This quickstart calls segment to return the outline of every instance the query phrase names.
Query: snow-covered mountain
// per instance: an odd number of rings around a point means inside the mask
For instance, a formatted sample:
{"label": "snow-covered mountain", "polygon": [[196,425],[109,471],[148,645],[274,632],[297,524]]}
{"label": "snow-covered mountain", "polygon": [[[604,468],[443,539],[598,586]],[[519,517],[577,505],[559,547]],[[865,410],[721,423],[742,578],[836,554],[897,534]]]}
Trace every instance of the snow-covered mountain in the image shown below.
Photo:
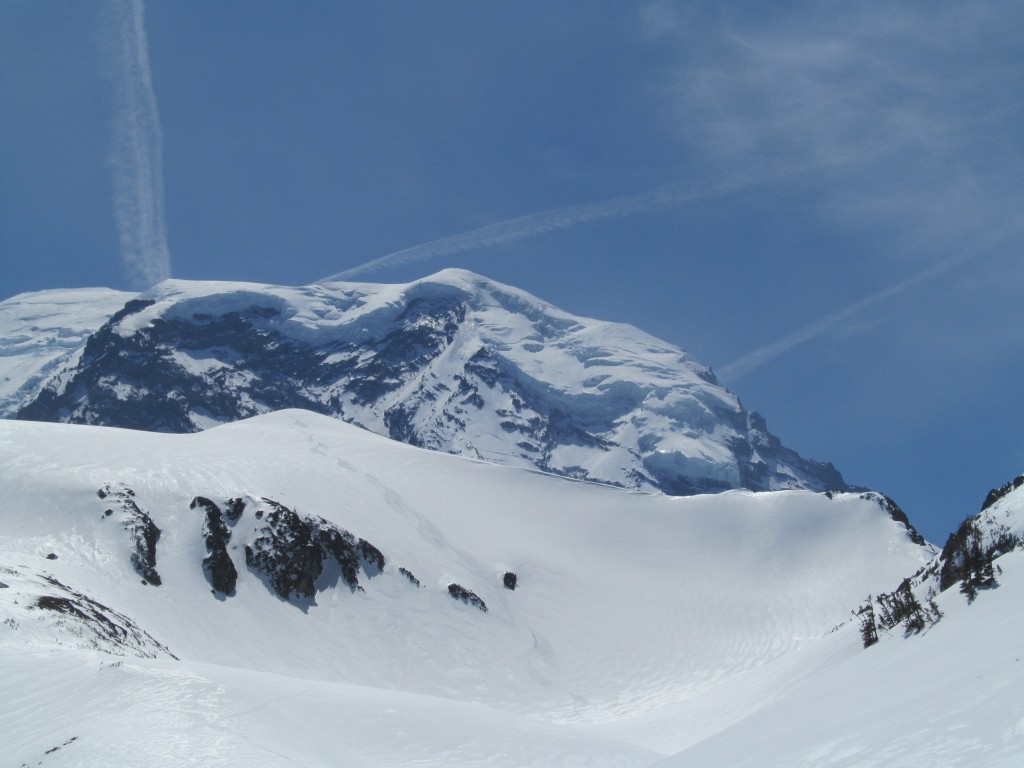
{"label": "snow-covered mountain", "polygon": [[883,590],[933,557],[877,494],[739,491],[681,498],[608,487],[421,450],[310,412],[287,410],[192,434],[176,435],[76,425],[0,421],[0,485],[5,497],[0,543],[0,727],[12,765],[66,764],[227,765],[645,766],[696,747],[780,702],[806,681],[864,653],[849,613],[868,593]]}
{"label": "snow-covered mountain", "polygon": [[[51,314],[71,317],[72,334],[52,338],[26,331],[44,311],[47,293],[19,296],[0,304],[0,336],[24,340],[5,350],[8,380],[0,415],[32,420],[69,422],[187,433],[283,408],[301,408],[333,416],[404,442],[436,450],[626,487],[656,489],[678,495],[733,489],[850,489],[833,466],[802,458],[769,433],[763,419],[717,382],[712,372],[685,352],[629,326],[575,317],[523,292],[457,269],[404,285],[335,284],[290,288],[252,284],[168,281],[140,296],[82,294],[88,308],[73,307],[68,292],[55,293]],[[27,349],[32,365],[18,362]]]}
{"label": "snow-covered mountain", "polygon": [[107,289],[67,289],[25,293],[0,303],[0,417],[11,417],[36,397],[48,378],[83,346],[90,335],[99,328],[135,294]]}
{"label": "snow-covered mountain", "polygon": [[1024,758],[1020,594],[1024,589],[1024,476],[996,489],[940,550],[922,540],[890,498],[846,486],[833,467],[799,458],[687,353],[626,326],[573,317],[521,292],[465,272],[447,271],[405,286],[339,284],[301,288],[170,281],[141,296],[100,290],[29,293],[0,304],[0,493],[0,743],[12,765],[633,766],[1018,766]]}

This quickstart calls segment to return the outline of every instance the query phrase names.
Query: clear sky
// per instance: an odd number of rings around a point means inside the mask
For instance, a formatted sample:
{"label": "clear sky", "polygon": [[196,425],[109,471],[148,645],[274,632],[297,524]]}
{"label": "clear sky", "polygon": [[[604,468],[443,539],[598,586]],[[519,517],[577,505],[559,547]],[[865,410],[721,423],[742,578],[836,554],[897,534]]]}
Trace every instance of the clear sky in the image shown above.
{"label": "clear sky", "polygon": [[960,519],[976,511],[987,490],[1024,472],[1024,7],[1018,0],[895,2],[581,2],[178,0],[145,4],[143,26],[133,26],[142,3],[2,0],[0,21],[0,299],[28,290],[95,285],[137,289],[162,276],[301,284],[350,270],[356,280],[399,283],[455,265],[522,288],[574,313],[630,323],[684,348],[709,365],[786,443],[809,457],[834,462],[848,480],[892,494],[928,538],[940,543]]}

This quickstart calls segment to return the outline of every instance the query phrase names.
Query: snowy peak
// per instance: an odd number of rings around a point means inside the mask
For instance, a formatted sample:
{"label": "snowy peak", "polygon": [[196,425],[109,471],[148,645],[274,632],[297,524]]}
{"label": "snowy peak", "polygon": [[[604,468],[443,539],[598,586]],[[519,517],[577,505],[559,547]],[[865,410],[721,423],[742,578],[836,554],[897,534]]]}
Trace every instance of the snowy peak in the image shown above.
{"label": "snowy peak", "polygon": [[39,389],[50,375],[61,366],[66,364],[82,346],[86,339],[134,295],[129,293],[99,288],[56,290],[20,294],[0,303],[0,415],[9,417],[37,395]]}
{"label": "snowy peak", "polygon": [[79,354],[37,388],[35,397],[9,413],[23,419],[72,422],[185,433],[283,408],[301,408],[329,415],[420,447],[626,487],[656,489],[679,495],[732,489],[845,489],[846,484],[833,466],[807,460],[780,444],[757,414],[747,412],[736,396],[719,384],[710,370],[682,350],[629,326],[570,315],[524,292],[462,270],[448,270],[405,285],[346,283],[294,287],[168,280],[129,301],[85,341]]}

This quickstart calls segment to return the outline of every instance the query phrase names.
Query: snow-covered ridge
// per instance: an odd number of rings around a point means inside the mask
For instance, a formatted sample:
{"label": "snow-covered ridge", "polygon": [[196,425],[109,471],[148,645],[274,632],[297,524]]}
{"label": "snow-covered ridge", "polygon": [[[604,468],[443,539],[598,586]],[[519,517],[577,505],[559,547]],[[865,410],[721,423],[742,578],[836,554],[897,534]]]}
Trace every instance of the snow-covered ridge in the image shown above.
{"label": "snow-covered ridge", "polygon": [[989,492],[979,513],[966,519],[948,538],[942,549],[925,565],[913,574],[908,574],[895,589],[870,596],[856,613],[864,647],[870,647],[882,638],[896,634],[915,635],[935,625],[944,616],[935,599],[955,587],[972,604],[979,594],[999,587],[1001,571],[1000,558],[1012,552],[1024,550],[1024,474],[1000,487]]}
{"label": "snow-covered ridge", "polygon": [[193,431],[282,408],[297,407],[328,414],[401,441],[436,450],[627,487],[687,494],[744,487],[759,490],[798,488],[822,490],[848,487],[834,467],[805,459],[780,444],[757,414],[746,411],[736,396],[719,384],[710,370],[682,350],[629,326],[573,316],[521,291],[461,270],[447,270],[407,285],[340,283],[292,288],[242,283],[203,283],[169,280],[132,299],[87,339],[79,353],[39,387],[33,399],[6,414],[25,419],[75,422],[178,432]]}
{"label": "snow-covered ridge", "polygon": [[107,288],[55,290],[20,294],[0,303],[0,415],[9,416],[15,413],[36,395],[48,376],[71,359],[75,352],[81,349],[87,338],[128,301],[133,294]]}
{"label": "snow-covered ridge", "polygon": [[[93,684],[62,691],[75,706],[47,718],[62,729],[55,743],[17,740],[19,762],[79,736],[67,751],[111,750],[111,737],[122,730],[105,721],[83,732],[96,711],[89,692],[109,679],[146,698],[171,682],[241,675],[253,701],[306,690],[348,696],[346,708],[411,711],[408,729],[435,707],[488,727],[489,739],[526,729],[490,757],[500,765],[545,765],[542,756],[523,761],[536,736],[519,718],[548,723],[541,743],[560,743],[558,764],[647,765],[735,723],[771,701],[790,681],[789,670],[846,617],[851,604],[919,567],[929,556],[873,497],[793,491],[759,494],[746,491],[681,498],[611,488],[415,449],[315,413],[287,410],[185,436],[74,425],[0,421],[0,479],[6,510],[0,537],[0,565],[17,570],[17,578],[0,577],[0,679],[14,686],[24,665],[78,681],[77,649],[99,647],[125,659],[122,673],[103,667]],[[35,607],[47,578],[55,579],[85,605],[99,605],[133,639],[119,645],[65,623],[52,609]],[[144,712],[205,705],[183,692],[148,707],[116,712],[149,734],[160,733],[165,717],[149,722]],[[380,727],[358,734],[321,736],[345,754],[366,753]],[[0,696],[0,728],[9,733],[35,733],[17,722],[20,696]],[[236,727],[184,728],[190,751],[237,732]],[[216,588],[214,551],[227,558],[237,578],[227,589]],[[224,749],[209,764],[238,764],[244,751]],[[303,763],[300,746],[292,732],[278,747]],[[436,764],[473,765],[469,756],[441,752]],[[398,766],[437,747],[408,745]],[[708,708],[709,697],[742,690],[745,696]],[[140,548],[138,530],[157,530],[152,550]],[[210,724],[234,710],[254,708],[216,706]],[[843,645],[843,657],[860,652],[854,636]],[[323,553],[343,540],[340,558]],[[289,704],[306,712],[306,697]]]}

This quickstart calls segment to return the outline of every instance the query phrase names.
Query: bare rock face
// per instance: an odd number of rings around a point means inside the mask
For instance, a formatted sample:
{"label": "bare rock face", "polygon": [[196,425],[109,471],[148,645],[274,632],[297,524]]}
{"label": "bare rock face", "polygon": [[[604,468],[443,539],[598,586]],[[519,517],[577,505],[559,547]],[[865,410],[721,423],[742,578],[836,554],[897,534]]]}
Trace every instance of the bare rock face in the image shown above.
{"label": "bare rock face", "polygon": [[[215,597],[222,600],[236,597],[240,572],[236,559],[244,556],[244,568],[260,579],[274,595],[305,610],[315,604],[317,594],[343,585],[353,592],[365,592],[360,579],[372,579],[386,572],[403,578],[419,590],[424,588],[419,579],[406,567],[389,567],[382,551],[374,544],[317,515],[303,515],[270,498],[212,498],[200,495],[193,497],[189,508],[202,514],[202,534],[207,553],[200,565]],[[139,504],[134,490],[122,483],[103,486],[96,495],[108,505],[99,518],[103,521],[120,521],[129,535],[130,564],[145,584],[159,586],[163,582],[156,570],[157,544],[162,532]],[[38,607],[81,617],[87,614],[102,624],[104,618],[80,601],[62,598],[45,599]],[[447,587],[449,595],[486,613],[487,606],[478,595],[456,583]]]}
{"label": "bare rock face", "polygon": [[[312,600],[319,591],[336,585],[340,579],[353,591],[360,590],[359,573],[372,577],[380,573],[385,567],[384,555],[375,546],[320,517],[302,516],[272,499],[261,499],[267,510],[258,510],[255,516],[258,521],[255,538],[245,546],[246,565],[253,571],[265,578],[270,588],[282,599],[299,599]],[[325,568],[332,565],[338,569],[334,577]]]}
{"label": "bare rock face", "polygon": [[[232,535],[224,518],[235,523],[240,518],[242,509],[238,509],[237,515],[225,514],[215,502],[204,497],[196,497],[191,503],[190,508],[204,510],[206,515],[203,530],[204,539],[209,554],[203,561],[203,570],[215,594],[230,596],[235,594],[238,573],[227,550]],[[234,511],[235,507],[229,506],[228,509]]]}
{"label": "bare rock face", "polygon": [[480,597],[470,590],[456,583],[453,583],[448,586],[448,592],[454,599],[459,600],[469,605],[473,606],[486,613],[488,609],[485,603]]}

